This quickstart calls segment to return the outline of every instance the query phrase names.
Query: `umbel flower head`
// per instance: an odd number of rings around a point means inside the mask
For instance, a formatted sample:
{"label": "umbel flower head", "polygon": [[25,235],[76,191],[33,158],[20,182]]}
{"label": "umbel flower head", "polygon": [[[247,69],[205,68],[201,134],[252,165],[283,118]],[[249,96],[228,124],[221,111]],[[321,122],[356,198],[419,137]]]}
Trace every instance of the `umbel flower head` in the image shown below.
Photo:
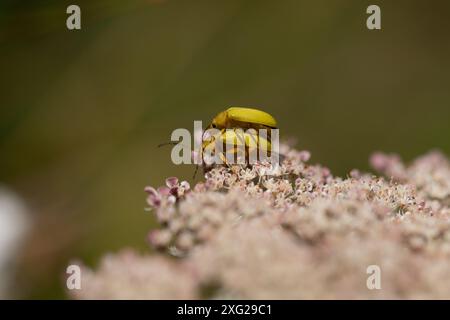
{"label": "umbel flower head", "polygon": [[[327,299],[340,298],[450,298],[450,267],[450,162],[443,154],[433,151],[419,158],[409,165],[404,164],[398,156],[376,153],[370,158],[374,169],[387,176],[376,176],[353,169],[346,178],[336,177],[325,166],[308,164],[310,153],[282,145],[281,152],[285,156],[277,169],[265,164],[257,164],[251,167],[233,166],[216,166],[205,174],[205,180],[191,188],[187,182],[172,178],[167,179],[165,187],[158,188],[146,187],[147,201],[160,226],[149,233],[149,243],[158,252],[141,255],[129,251],[106,256],[96,271],[84,268],[81,290],[74,291],[74,298],[194,299],[199,298],[287,299],[319,298]],[[378,290],[370,290],[367,285],[367,267],[377,265],[381,271],[382,287]]]}

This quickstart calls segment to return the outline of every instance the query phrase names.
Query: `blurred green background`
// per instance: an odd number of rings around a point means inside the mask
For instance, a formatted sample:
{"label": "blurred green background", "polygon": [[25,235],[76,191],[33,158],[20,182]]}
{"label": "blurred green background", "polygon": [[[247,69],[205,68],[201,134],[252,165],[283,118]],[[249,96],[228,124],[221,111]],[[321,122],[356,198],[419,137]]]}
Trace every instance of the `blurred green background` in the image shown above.
{"label": "blurred green background", "polygon": [[[344,175],[355,167],[369,171],[367,158],[374,150],[395,151],[408,160],[432,148],[450,152],[450,1],[354,1],[177,0],[23,1],[1,0],[0,5],[0,182],[8,185],[25,199],[36,224],[21,257],[17,282],[20,298],[64,298],[64,270],[73,257],[94,266],[104,253],[130,246],[148,252],[145,236],[154,225],[151,213],[144,212],[145,202],[144,185],[163,185],[165,177],[174,175],[192,182],[193,166],[174,166],[170,160],[170,148],[157,149],[158,144],[169,140],[172,130],[179,127],[192,128],[194,120],[207,121],[231,104],[258,106],[274,115],[279,121],[281,137],[296,137],[299,148],[312,151],[312,160],[330,167],[335,174]],[[79,4],[82,14],[82,30],[69,32],[66,27],[66,9],[69,4]],[[382,31],[369,31],[366,27],[366,7],[378,3],[382,12]]]}

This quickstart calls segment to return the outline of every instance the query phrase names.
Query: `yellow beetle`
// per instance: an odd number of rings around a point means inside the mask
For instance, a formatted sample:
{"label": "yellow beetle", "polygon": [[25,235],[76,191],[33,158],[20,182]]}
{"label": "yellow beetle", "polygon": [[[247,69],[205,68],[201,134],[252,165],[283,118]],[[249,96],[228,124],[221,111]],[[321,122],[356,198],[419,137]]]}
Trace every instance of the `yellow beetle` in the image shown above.
{"label": "yellow beetle", "polygon": [[[209,126],[205,130],[215,129],[216,133],[202,140],[202,148],[201,153],[203,160],[205,154],[211,155],[215,155],[215,147],[222,146],[219,156],[224,164],[228,164],[230,157],[234,157],[234,161],[241,163],[243,155],[247,164],[250,164],[249,160],[261,160],[257,151],[263,151],[266,155],[270,157],[271,151],[271,144],[269,140],[271,136],[271,130],[277,128],[277,123],[274,117],[266,112],[257,109],[245,107],[231,107],[215,116]],[[260,136],[258,130],[265,128],[267,133],[266,137]],[[244,155],[240,154],[245,151]],[[205,162],[203,164],[205,168]]]}
{"label": "yellow beetle", "polygon": [[258,160],[262,161],[264,156],[271,157],[271,142],[267,139],[259,135],[255,129],[249,129],[245,131],[239,128],[235,128],[233,129],[224,129],[217,135],[204,140],[202,144],[202,154],[204,166],[214,163],[214,162],[214,157],[219,156],[215,160],[220,159],[223,164],[253,164]]}
{"label": "yellow beetle", "polygon": [[269,129],[273,129],[277,128],[277,123],[273,116],[272,116],[266,112],[257,109],[245,107],[231,107],[226,110],[222,112],[215,116],[211,123],[206,129],[215,128],[220,129],[218,130],[229,128],[240,128],[245,129],[252,128],[257,129],[264,128]]}

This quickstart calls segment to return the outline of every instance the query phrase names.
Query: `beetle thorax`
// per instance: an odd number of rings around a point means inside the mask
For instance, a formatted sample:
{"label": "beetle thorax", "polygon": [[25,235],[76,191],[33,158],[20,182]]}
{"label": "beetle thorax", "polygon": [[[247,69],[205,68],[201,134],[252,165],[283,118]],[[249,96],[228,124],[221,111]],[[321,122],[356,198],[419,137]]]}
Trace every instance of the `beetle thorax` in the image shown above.
{"label": "beetle thorax", "polygon": [[226,111],[222,111],[224,112],[219,113],[214,119],[213,123],[215,124],[217,128],[221,129],[226,127],[227,129],[229,120],[228,115]]}

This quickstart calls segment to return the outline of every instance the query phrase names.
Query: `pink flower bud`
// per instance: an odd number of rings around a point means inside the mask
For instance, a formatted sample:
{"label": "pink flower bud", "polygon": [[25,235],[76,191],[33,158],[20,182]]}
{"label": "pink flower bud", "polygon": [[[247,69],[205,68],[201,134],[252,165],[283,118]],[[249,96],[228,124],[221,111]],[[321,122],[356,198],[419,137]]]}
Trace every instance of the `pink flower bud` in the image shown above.
{"label": "pink flower bud", "polygon": [[167,187],[172,188],[177,187],[178,183],[178,178],[176,177],[171,177],[167,178],[165,182],[166,182]]}

